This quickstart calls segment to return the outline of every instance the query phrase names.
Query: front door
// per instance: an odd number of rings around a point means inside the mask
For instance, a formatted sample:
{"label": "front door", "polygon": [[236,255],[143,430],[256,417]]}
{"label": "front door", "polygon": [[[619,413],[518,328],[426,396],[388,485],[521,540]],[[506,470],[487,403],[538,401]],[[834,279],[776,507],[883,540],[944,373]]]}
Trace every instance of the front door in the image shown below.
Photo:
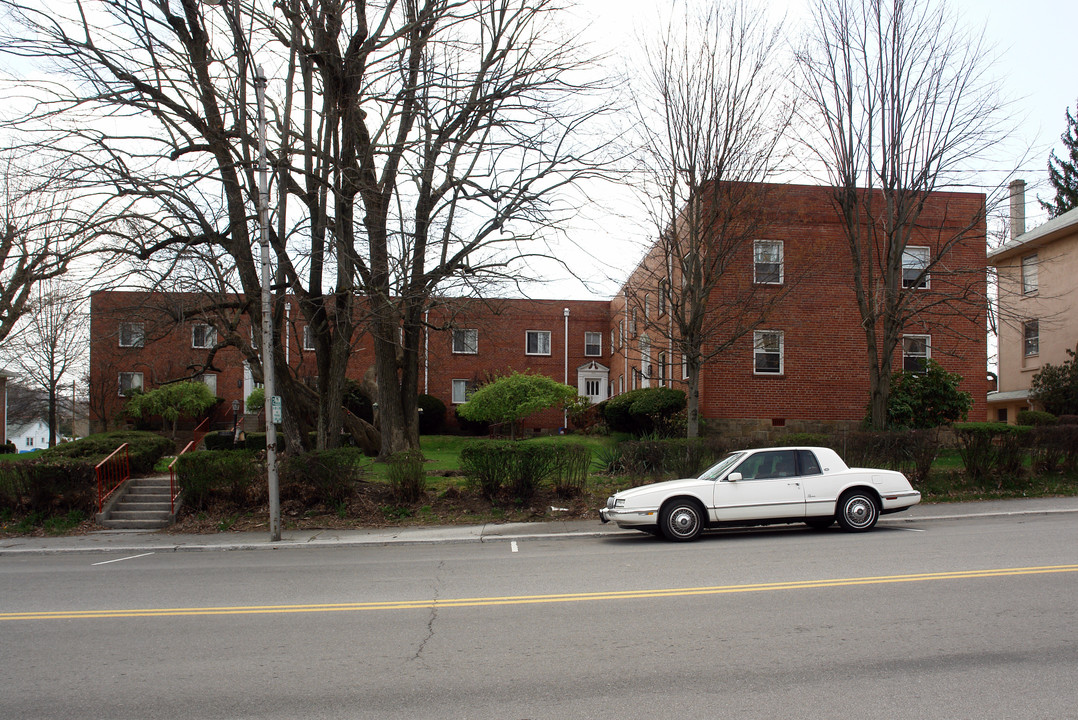
{"label": "front door", "polygon": [[735,481],[723,480],[715,485],[715,505],[711,519],[722,522],[761,519],[792,518],[805,517],[805,495],[802,480],[797,474],[795,450],[777,450],[755,453],[747,458],[730,472],[742,474],[742,479]]}

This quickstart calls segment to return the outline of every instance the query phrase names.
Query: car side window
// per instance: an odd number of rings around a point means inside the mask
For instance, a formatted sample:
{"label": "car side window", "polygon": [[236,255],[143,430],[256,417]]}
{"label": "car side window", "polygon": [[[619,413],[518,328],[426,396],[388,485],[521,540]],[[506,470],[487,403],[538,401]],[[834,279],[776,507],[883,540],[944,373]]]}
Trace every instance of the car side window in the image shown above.
{"label": "car side window", "polygon": [[821,474],[821,470],[818,462],[814,454],[808,450],[798,450],[798,457],[800,464],[801,475],[810,475]]}
{"label": "car side window", "polygon": [[737,471],[742,473],[744,480],[792,477],[796,475],[795,455],[793,451],[771,451],[754,454],[738,467]]}

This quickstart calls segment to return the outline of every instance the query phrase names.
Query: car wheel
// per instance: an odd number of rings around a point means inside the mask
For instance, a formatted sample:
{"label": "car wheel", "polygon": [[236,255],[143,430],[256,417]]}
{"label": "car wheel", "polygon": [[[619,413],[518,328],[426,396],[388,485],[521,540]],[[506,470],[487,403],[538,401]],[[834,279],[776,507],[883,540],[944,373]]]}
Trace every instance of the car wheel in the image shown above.
{"label": "car wheel", "polygon": [[874,498],[870,493],[863,491],[851,491],[840,498],[837,518],[841,527],[848,532],[860,532],[869,530],[875,525],[879,515],[878,507]]}
{"label": "car wheel", "polygon": [[834,521],[834,517],[829,517],[825,518],[810,518],[805,521],[805,524],[809,527],[815,530],[824,530],[830,527]]}
{"label": "car wheel", "polygon": [[682,542],[694,540],[702,531],[704,523],[703,510],[698,504],[690,500],[676,500],[668,504],[662,509],[660,522],[663,535],[669,540]]}

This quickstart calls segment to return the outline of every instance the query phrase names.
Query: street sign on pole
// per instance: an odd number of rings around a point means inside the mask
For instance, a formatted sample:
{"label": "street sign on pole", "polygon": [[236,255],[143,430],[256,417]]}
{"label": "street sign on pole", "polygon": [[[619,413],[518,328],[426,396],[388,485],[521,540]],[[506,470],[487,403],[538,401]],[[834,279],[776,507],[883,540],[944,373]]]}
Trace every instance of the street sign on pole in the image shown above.
{"label": "street sign on pole", "polygon": [[282,414],[281,397],[274,395],[272,398],[271,422],[275,424],[280,424],[282,421]]}

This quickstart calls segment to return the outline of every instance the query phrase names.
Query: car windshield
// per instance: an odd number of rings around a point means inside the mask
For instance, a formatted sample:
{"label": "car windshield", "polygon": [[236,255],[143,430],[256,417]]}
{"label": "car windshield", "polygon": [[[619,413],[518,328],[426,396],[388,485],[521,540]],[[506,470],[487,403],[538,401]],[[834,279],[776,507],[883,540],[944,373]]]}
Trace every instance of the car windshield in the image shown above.
{"label": "car windshield", "polygon": [[698,479],[705,480],[715,480],[720,478],[744,456],[746,452],[736,452],[729,455],[719,462],[709,468],[700,475]]}

